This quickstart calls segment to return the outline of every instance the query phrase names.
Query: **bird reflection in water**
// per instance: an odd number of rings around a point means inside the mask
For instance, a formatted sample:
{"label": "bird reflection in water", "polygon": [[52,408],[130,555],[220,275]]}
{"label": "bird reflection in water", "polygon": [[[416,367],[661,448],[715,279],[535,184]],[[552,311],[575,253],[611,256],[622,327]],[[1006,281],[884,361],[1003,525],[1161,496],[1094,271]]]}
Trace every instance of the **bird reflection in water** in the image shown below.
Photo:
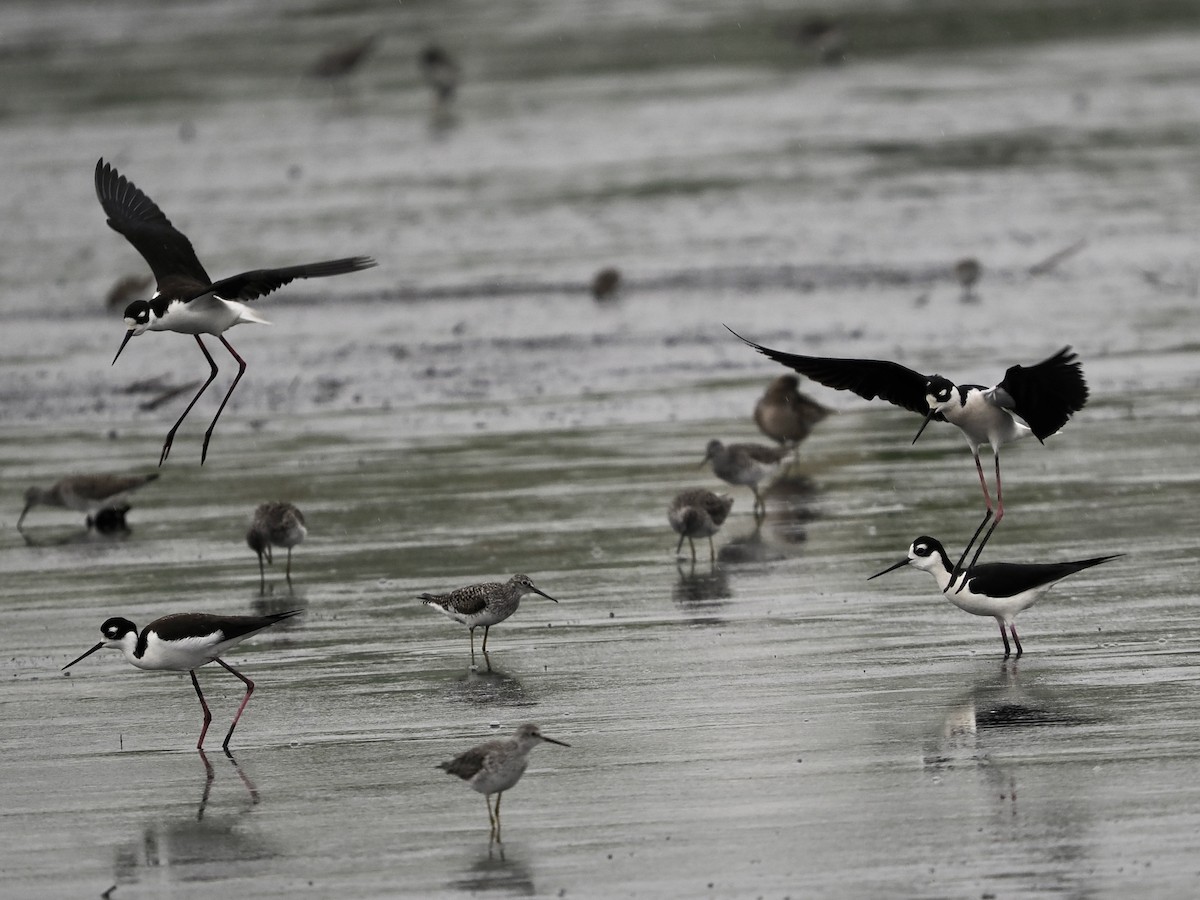
{"label": "bird reflection in water", "polygon": [[487,666],[486,670],[475,667],[469,668],[464,675],[456,680],[453,691],[458,699],[465,702],[485,706],[495,704],[511,706],[525,706],[531,703],[520,680],[514,676],[491,666],[490,660],[485,656]]}
{"label": "bird reflection in water", "polygon": [[241,827],[242,818],[257,806],[260,799],[258,789],[245,773],[232,753],[225,753],[240,782],[245,797],[234,812],[225,812],[226,803],[220,804],[222,811],[216,814],[209,807],[217,769],[201,749],[198,754],[204,767],[204,781],[195,815],[180,819],[166,813],[144,824],[140,839],[118,846],[115,852],[114,873],[117,884],[157,885],[163,895],[170,893],[170,885],[257,874],[266,870],[264,862],[280,855],[278,849]]}
{"label": "bird reflection in water", "polygon": [[711,614],[722,608],[731,596],[727,572],[715,565],[706,566],[693,563],[688,567],[681,563],[677,565],[679,579],[672,588],[672,600],[680,608],[690,614],[690,620],[696,624],[721,624],[724,620]]}
{"label": "bird reflection in water", "polygon": [[447,886],[453,890],[474,894],[478,892],[493,891],[522,896],[535,896],[537,892],[530,867],[522,860],[507,857],[504,844],[489,845],[486,856],[478,856],[460,877],[449,882]]}
{"label": "bird reflection in water", "polygon": [[769,487],[767,495],[771,502],[766,519],[772,533],[781,541],[788,544],[798,544],[807,541],[807,525],[819,518],[816,506],[820,491],[815,481],[807,475],[788,470]]}

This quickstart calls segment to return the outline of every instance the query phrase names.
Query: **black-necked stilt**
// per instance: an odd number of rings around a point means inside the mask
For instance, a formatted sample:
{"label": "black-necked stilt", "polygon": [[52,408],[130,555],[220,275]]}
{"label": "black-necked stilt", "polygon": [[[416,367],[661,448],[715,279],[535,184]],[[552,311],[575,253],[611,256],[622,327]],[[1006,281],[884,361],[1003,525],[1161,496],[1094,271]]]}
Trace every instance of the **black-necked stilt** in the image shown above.
{"label": "black-necked stilt", "polygon": [[[1117,558],[1120,554],[1059,563],[986,563],[972,566],[956,574],[941,543],[930,536],[920,536],[911,544],[906,558],[870,577],[868,581],[907,565],[932,573],[942,591],[954,605],[971,614],[994,617],[998,623],[1007,658],[1012,654],[1005,628],[1011,633],[1019,658],[1023,651],[1015,626],[1015,615],[1033,604],[1057,582],[1075,573]],[[955,581],[961,582],[954,592],[946,593]]]}
{"label": "black-necked stilt", "polygon": [[688,540],[691,551],[691,559],[694,564],[696,558],[694,543],[694,538],[707,538],[710,545],[710,559],[715,562],[716,556],[712,537],[724,523],[733,505],[733,499],[727,495],[719,495],[706,489],[695,488],[682,491],[674,499],[668,509],[668,520],[672,528],[680,537],[676,550],[676,556],[680,554],[684,538]]}
{"label": "black-necked stilt", "polygon": [[[562,741],[544,736],[536,724],[524,724],[518,728],[513,737],[489,741],[474,747],[445,762],[436,767],[467,782],[472,789],[484,795],[488,810],[490,826],[489,842],[501,843],[500,803],[503,792],[513,787],[520,779],[528,765],[528,753],[543,741],[566,747],[571,746]],[[497,795],[494,812],[489,798],[493,794]]]}
{"label": "black-necked stilt", "polygon": [[765,505],[759,489],[760,482],[774,478],[781,470],[788,450],[754,443],[741,443],[726,445],[719,440],[709,440],[701,466],[711,462],[714,475],[731,485],[751,486],[755,498],[753,510],[755,517],[765,513]]}
{"label": "black-necked stilt", "polygon": [[514,574],[506,583],[493,582],[470,585],[439,595],[424,593],[417,597],[427,605],[469,628],[471,641],[471,659],[474,664],[473,632],[476,627],[484,626],[485,632],[482,651],[487,659],[486,645],[490,627],[509,618],[518,608],[521,598],[530,591],[557,603],[556,599],[539,589],[526,574]]}
{"label": "black-necked stilt", "polygon": [[285,502],[266,502],[257,507],[246,535],[247,544],[257,554],[260,568],[260,594],[265,593],[265,571],[263,561],[265,556],[267,562],[273,565],[272,546],[287,548],[286,581],[291,588],[290,567],[293,548],[304,541],[307,531],[304,516],[295,505]]}
{"label": "black-necked stilt", "polygon": [[25,494],[25,505],[16,525],[19,530],[27,513],[38,504],[70,509],[87,514],[89,528],[94,522],[96,515],[105,509],[119,506],[127,494],[158,478],[157,472],[145,475],[90,474],[71,476],[61,479],[48,489],[30,487]]}
{"label": "black-necked stilt", "polygon": [[423,80],[433,93],[437,106],[442,107],[453,101],[458,87],[460,76],[460,69],[458,64],[444,48],[436,44],[428,44],[421,51],[418,58],[418,67]]}
{"label": "black-necked stilt", "polygon": [[[1058,431],[1088,400],[1088,390],[1078,358],[1069,347],[1033,366],[1012,365],[998,384],[990,388],[971,384],[958,385],[939,375],[924,375],[891,361],[810,357],[770,349],[733,334],[763,354],[830,388],[849,390],[868,400],[878,397],[912,412],[924,413],[925,419],[913,440],[914,445],[930,421],[948,421],[963,433],[973,455],[986,504],[985,515],[954,569],[961,570],[964,559],[993,515],[995,520],[976,549],[971,565],[978,560],[980,553],[1004,515],[999,452],[1002,445],[1034,434],[1041,442]],[[997,496],[994,510],[979,456],[979,447],[988,443],[994,454]]]}
{"label": "black-necked stilt", "polygon": [[103,639],[93,647],[63,667],[64,671],[99,650],[109,648],[120,650],[131,665],[146,670],[188,671],[203,709],[204,722],[196,747],[201,750],[212,717],[195,673],[196,669],[214,661],[245,683],[246,691],[222,745],[225,750],[254,689],[254,682],[218,657],[256,633],[283,620],[301,614],[301,609],[263,616],[228,616],[199,613],[172,614],[156,619],[139,632],[136,625],[127,619],[119,617],[108,618],[101,627]]}
{"label": "black-necked stilt", "polygon": [[835,411],[821,404],[798,390],[799,380],[795,374],[780,375],[772,381],[756,403],[754,410],[754,420],[762,433],[779,444],[793,450],[810,434],[813,427]]}
{"label": "black-necked stilt", "polygon": [[270,324],[245,304],[297,279],[333,276],[363,270],[377,264],[368,257],[343,258],[276,269],[254,270],[213,282],[200,263],[188,238],[174,228],[160,209],[132,183],[101,159],[95,169],[95,189],[110,226],[127,238],[149,264],[158,285],[152,299],[132,302],[124,311],[127,332],[113,360],[114,364],[131,338],[148,331],[170,331],[193,335],[210,367],[210,375],[168,433],[160,457],[160,466],[168,455],[177,429],[219,371],[200,334],[216,335],[240,367],[204,437],[201,460],[203,465],[213,429],[247,366],[222,333],[240,323]]}

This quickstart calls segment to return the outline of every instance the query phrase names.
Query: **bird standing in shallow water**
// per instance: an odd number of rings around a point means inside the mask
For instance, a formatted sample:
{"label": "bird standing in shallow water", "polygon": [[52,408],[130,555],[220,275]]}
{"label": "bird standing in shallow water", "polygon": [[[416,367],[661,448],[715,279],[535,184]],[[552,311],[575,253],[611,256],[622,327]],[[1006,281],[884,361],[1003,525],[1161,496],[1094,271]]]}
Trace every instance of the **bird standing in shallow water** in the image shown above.
{"label": "bird standing in shallow water", "polygon": [[131,338],[148,331],[170,331],[193,335],[210,367],[210,375],[168,433],[160,457],[159,466],[167,459],[177,429],[219,372],[217,366],[199,335],[215,335],[237,362],[239,369],[204,436],[201,459],[203,465],[214,427],[247,366],[222,333],[240,323],[270,324],[245,304],[297,279],[333,276],[363,270],[377,264],[368,257],[352,257],[274,269],[254,270],[213,282],[200,263],[188,238],[175,229],[160,209],[142,192],[101,158],[95,169],[95,190],[112,228],[127,238],[149,264],[158,285],[152,299],[134,301],[125,309],[124,318],[127,332],[113,360],[114,364]]}
{"label": "bird standing in shallow water", "polygon": [[715,562],[715,550],[712,537],[726,520],[733,504],[733,499],[727,495],[719,495],[705,489],[696,488],[679,492],[668,509],[668,520],[673,530],[681,536],[675,552],[678,557],[684,538],[688,540],[691,550],[691,561],[695,562],[694,538],[708,538],[710,546],[710,559]]}
{"label": "bird standing in shallow water", "polygon": [[[450,760],[439,764],[439,768],[466,781],[472,789],[485,795],[490,825],[489,843],[501,843],[500,803],[503,792],[513,787],[520,779],[527,767],[529,752],[540,743],[548,742],[569,748],[567,743],[542,735],[538,726],[534,724],[521,725],[511,738],[490,741],[472,748]],[[490,799],[492,793],[497,795],[494,812]]]}
{"label": "bird standing in shallow water", "polygon": [[[868,400],[879,397],[905,409],[924,414],[925,419],[914,438],[914,445],[930,421],[948,421],[959,429],[971,449],[985,499],[986,513],[953,570],[961,572],[964,560],[994,514],[995,520],[976,548],[970,566],[974,565],[1004,514],[1000,468],[1000,446],[1033,434],[1041,442],[1058,431],[1089,399],[1081,364],[1068,346],[1034,366],[1011,365],[1000,382],[991,388],[970,384],[957,385],[940,375],[924,375],[891,361],[810,357],[769,349],[739,336],[730,329],[738,338],[761,353],[826,386],[851,391]],[[994,455],[997,498],[994,510],[979,456],[979,446],[990,444]]]}
{"label": "bird standing in shallow water", "polygon": [[265,556],[267,563],[273,565],[272,546],[287,548],[286,581],[291,589],[290,567],[293,547],[303,542],[307,534],[307,528],[303,514],[295,505],[285,502],[267,502],[257,506],[246,537],[247,544],[257,554],[260,568],[260,594],[265,593],[265,572],[263,562]]}
{"label": "bird standing in shallow water", "polygon": [[797,376],[789,374],[774,378],[754,407],[754,420],[764,435],[780,444],[794,450],[810,434],[813,427],[835,411],[824,406],[798,390],[799,380]]}
{"label": "bird standing in shallow water", "polygon": [[956,579],[961,582],[958,588],[947,596],[954,605],[971,614],[994,617],[998,622],[1007,660],[1012,653],[1005,630],[1007,626],[1016,647],[1016,656],[1021,657],[1023,650],[1015,626],[1015,615],[1033,604],[1057,582],[1075,573],[1117,558],[1119,554],[1059,563],[1031,564],[997,562],[974,565],[956,575],[942,544],[934,538],[922,535],[911,544],[906,558],[872,576],[868,580],[909,565],[932,574],[944,595]]}
{"label": "bird standing in shallow water", "polygon": [[787,450],[754,443],[743,443],[724,445],[721,441],[714,439],[708,443],[702,464],[711,463],[715,476],[731,484],[751,487],[755,498],[753,511],[756,518],[765,514],[765,505],[758,486],[761,481],[772,478],[780,471]]}
{"label": "bird standing in shallow water", "polygon": [[173,614],[154,620],[139,633],[136,624],[119,616],[107,619],[100,628],[104,639],[64,667],[64,671],[100,649],[109,648],[120,650],[131,665],[146,670],[188,671],[203,709],[204,722],[196,747],[201,750],[212,717],[194,670],[211,662],[216,662],[244,683],[246,691],[222,745],[227,753],[230,739],[254,689],[254,682],[218,657],[254,634],[283,620],[300,614],[302,609],[264,616],[226,616],[198,613]]}
{"label": "bird standing in shallow water", "polygon": [[70,509],[88,514],[88,528],[92,527],[95,517],[103,510],[119,507],[127,494],[158,478],[157,472],[146,475],[95,474],[71,476],[61,479],[48,489],[30,487],[25,494],[25,505],[16,526],[19,531],[27,513],[38,504]]}
{"label": "bird standing in shallow water", "polygon": [[482,652],[487,659],[487,640],[490,626],[505,620],[517,610],[521,598],[527,593],[535,593],[557,603],[555,599],[536,587],[528,575],[515,574],[505,583],[491,582],[472,585],[453,590],[449,593],[437,595],[426,593],[419,595],[424,604],[436,609],[455,621],[465,625],[470,629],[472,665],[475,659],[473,633],[476,627],[483,626],[485,630]]}

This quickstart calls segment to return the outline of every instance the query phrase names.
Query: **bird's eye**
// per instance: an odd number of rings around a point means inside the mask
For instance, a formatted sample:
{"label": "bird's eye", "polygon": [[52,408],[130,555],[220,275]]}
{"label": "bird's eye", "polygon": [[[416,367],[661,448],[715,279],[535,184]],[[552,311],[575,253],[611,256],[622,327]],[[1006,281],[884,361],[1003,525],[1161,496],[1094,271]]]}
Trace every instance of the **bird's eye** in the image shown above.
{"label": "bird's eye", "polygon": [[914,545],[913,550],[916,555],[921,556],[927,556],[930,552],[929,546],[924,543],[921,543]]}

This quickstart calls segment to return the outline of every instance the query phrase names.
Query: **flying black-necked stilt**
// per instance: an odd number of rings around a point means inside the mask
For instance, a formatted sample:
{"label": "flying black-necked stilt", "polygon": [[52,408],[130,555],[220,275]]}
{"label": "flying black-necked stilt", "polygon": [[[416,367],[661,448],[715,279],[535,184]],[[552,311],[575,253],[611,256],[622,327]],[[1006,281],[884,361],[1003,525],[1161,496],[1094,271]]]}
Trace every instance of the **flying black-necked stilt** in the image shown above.
{"label": "flying black-necked stilt", "polygon": [[260,594],[265,593],[265,573],[263,561],[265,556],[267,562],[273,565],[272,546],[287,548],[286,581],[291,588],[290,567],[293,548],[304,541],[307,531],[304,516],[295,505],[285,502],[266,502],[257,507],[246,535],[247,544],[257,554],[260,568]]}
{"label": "flying black-necked stilt", "polygon": [[523,574],[514,574],[506,583],[493,582],[470,585],[439,595],[424,593],[417,597],[427,605],[469,628],[471,641],[471,660],[473,665],[475,659],[473,637],[474,629],[482,625],[485,629],[482,652],[487,659],[486,645],[490,627],[509,618],[518,608],[521,598],[528,593],[535,593],[557,603],[558,601],[538,588],[528,576]]}
{"label": "flying black-necked stilt", "polygon": [[756,403],[754,410],[754,419],[761,432],[784,447],[795,450],[801,442],[807,438],[813,427],[834,412],[798,390],[799,380],[795,374],[780,375],[772,381]]}
{"label": "flying black-necked stilt", "polygon": [[673,530],[680,535],[675,555],[680,554],[684,538],[688,540],[691,551],[691,559],[694,564],[696,558],[694,543],[694,538],[707,538],[710,545],[710,559],[715,562],[716,556],[712,537],[724,523],[733,505],[733,499],[727,495],[719,495],[706,489],[695,488],[682,491],[674,499],[668,509],[668,520]]}
{"label": "flying black-necked stilt", "polygon": [[61,479],[49,488],[30,487],[25,494],[25,505],[16,525],[19,530],[27,513],[38,504],[70,509],[87,514],[89,529],[101,510],[119,507],[127,494],[158,478],[157,472],[146,475],[89,474],[70,476]]}
{"label": "flying black-necked stilt", "polygon": [[754,516],[765,514],[765,505],[759,489],[760,482],[774,477],[781,471],[783,462],[788,453],[786,449],[753,443],[739,443],[726,445],[714,438],[708,442],[702,464],[711,463],[714,474],[723,481],[733,485],[750,486],[754,494]]}
{"label": "flying black-necked stilt", "polygon": [[[971,614],[994,617],[998,623],[1007,658],[1012,654],[1005,628],[1011,633],[1019,658],[1023,651],[1015,626],[1015,615],[1033,604],[1057,582],[1075,573],[1117,558],[1120,554],[1059,563],[986,563],[972,566],[956,574],[941,542],[929,536],[920,536],[911,544],[906,558],[871,576],[870,580],[905,566],[911,566],[932,573],[942,591],[954,605]],[[955,581],[962,582],[954,592],[946,593]]]}
{"label": "flying black-necked stilt", "polygon": [[228,616],[198,613],[179,613],[158,618],[139,632],[135,623],[121,617],[108,618],[100,628],[104,639],[63,667],[64,671],[99,650],[109,648],[120,650],[131,665],[146,670],[188,671],[203,709],[205,719],[196,747],[201,750],[212,717],[195,673],[196,669],[214,661],[245,683],[246,691],[222,745],[226,751],[233,733],[254,689],[254,682],[218,657],[254,634],[283,620],[301,614],[301,609],[263,616]]}
{"label": "flying black-necked stilt", "polygon": [[[891,361],[809,357],[766,348],[734,333],[738,338],[765,355],[830,388],[851,391],[868,400],[879,397],[905,409],[925,415],[925,419],[913,440],[914,445],[930,421],[947,421],[959,428],[971,449],[985,499],[986,513],[953,570],[960,571],[967,554],[994,515],[994,521],[974,552],[972,567],[1004,514],[1000,468],[1000,446],[1032,434],[1041,442],[1055,433],[1088,401],[1088,391],[1081,364],[1068,346],[1034,366],[1011,365],[1000,382],[991,388],[970,384],[958,385],[939,375],[924,375]],[[997,497],[994,510],[979,456],[979,447],[989,443],[994,454]]]}
{"label": "flying black-necked stilt", "polygon": [[211,434],[225,406],[246,369],[246,363],[223,336],[224,331],[240,323],[270,324],[245,304],[297,279],[333,276],[363,270],[377,264],[369,257],[344,258],[275,269],[254,270],[213,282],[200,263],[188,238],[174,228],[160,209],[131,182],[101,158],[95,169],[95,189],[111,228],[124,235],[149,264],[158,286],[150,301],[136,300],[125,309],[124,318],[127,332],[113,360],[114,364],[131,338],[147,331],[170,331],[193,335],[210,367],[210,375],[168,433],[160,457],[160,466],[167,458],[177,429],[219,372],[200,334],[216,335],[240,367],[204,437],[201,462],[205,461]]}
{"label": "flying black-necked stilt", "polygon": [[[488,810],[490,826],[489,842],[501,843],[500,803],[503,792],[513,787],[520,779],[528,765],[528,753],[542,741],[569,748],[565,742],[544,736],[536,724],[523,724],[511,738],[492,740],[474,747],[446,762],[440,763],[437,767],[466,781],[472,789],[484,795]],[[490,799],[491,794],[497,795],[494,811]]]}

